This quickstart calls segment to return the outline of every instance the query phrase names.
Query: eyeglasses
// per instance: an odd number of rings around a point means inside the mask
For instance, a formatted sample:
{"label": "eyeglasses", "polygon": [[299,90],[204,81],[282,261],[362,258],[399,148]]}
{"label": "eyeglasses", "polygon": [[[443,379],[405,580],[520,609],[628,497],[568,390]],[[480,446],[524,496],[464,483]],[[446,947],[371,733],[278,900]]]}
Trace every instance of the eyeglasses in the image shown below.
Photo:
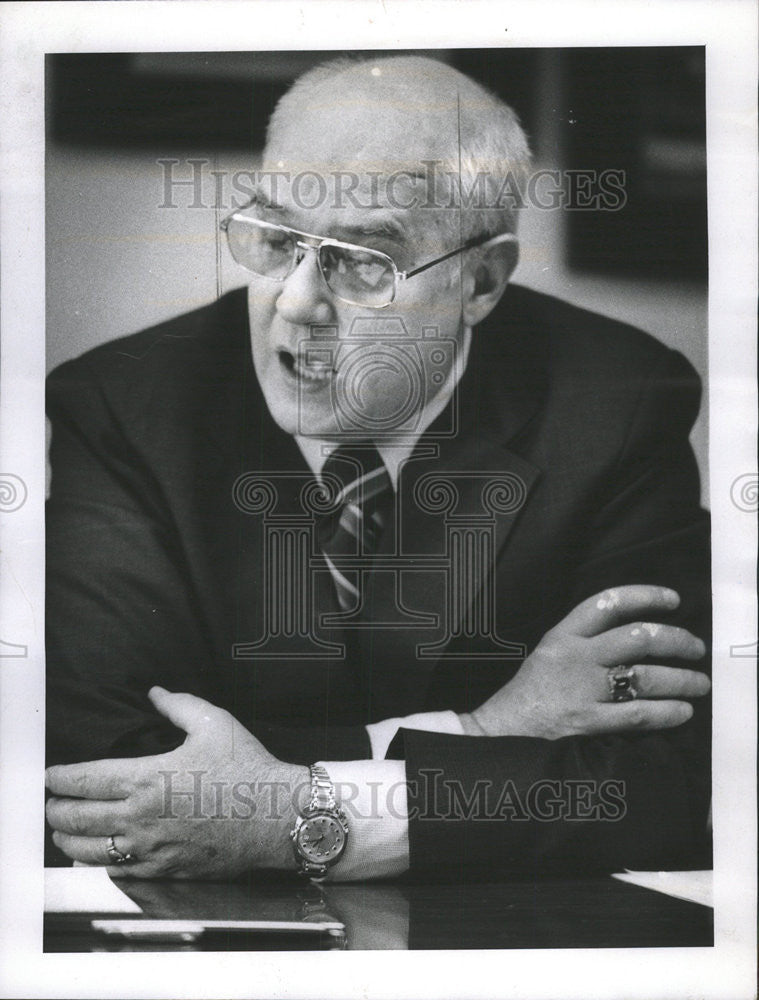
{"label": "eyeglasses", "polygon": [[252,273],[280,282],[285,281],[300,263],[307,251],[315,251],[320,272],[329,290],[339,299],[348,304],[378,309],[384,308],[392,303],[395,298],[399,281],[404,281],[468,249],[486,244],[514,240],[513,233],[478,237],[409,271],[399,271],[391,257],[380,251],[328,238],[324,238],[247,216],[240,210],[222,221],[219,226],[226,234],[231,254],[237,263]]}

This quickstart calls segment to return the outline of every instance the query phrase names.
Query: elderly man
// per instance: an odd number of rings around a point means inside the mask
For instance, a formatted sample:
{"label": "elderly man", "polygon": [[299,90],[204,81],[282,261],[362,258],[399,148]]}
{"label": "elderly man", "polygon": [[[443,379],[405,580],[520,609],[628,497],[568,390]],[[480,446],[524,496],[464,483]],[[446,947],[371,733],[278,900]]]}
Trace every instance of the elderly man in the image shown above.
{"label": "elderly man", "polygon": [[703,864],[709,792],[707,676],[702,672],[708,614],[708,527],[687,434],[698,409],[698,380],[684,359],[641,332],[509,284],[517,259],[513,194],[527,174],[528,146],[513,112],[474,82],[433,59],[394,57],[329,63],[299,79],[274,112],[254,199],[222,223],[233,256],[249,273],[248,289],[146,332],[105,345],[55,371],[49,384],[53,475],[48,524],[49,818],[55,843],[69,858],[138,877],[223,877],[262,867],[345,880],[413,874],[443,879]]}

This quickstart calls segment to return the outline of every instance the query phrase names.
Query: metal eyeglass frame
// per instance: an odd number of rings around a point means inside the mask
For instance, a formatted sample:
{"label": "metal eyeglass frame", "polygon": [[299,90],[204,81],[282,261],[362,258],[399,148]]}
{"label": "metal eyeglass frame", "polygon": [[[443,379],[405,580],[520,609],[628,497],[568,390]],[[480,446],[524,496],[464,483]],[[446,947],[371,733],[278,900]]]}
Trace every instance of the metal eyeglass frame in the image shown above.
{"label": "metal eyeglass frame", "polygon": [[[384,309],[395,300],[399,281],[404,281],[464,251],[490,243],[497,244],[517,240],[514,233],[504,233],[493,236],[476,237],[448,252],[407,271],[400,271],[391,257],[381,251],[354,244],[299,231],[283,225],[247,217],[238,211],[219,222],[220,229],[226,233],[229,241],[228,227],[230,222],[234,220],[241,221],[265,229],[272,229],[292,236],[315,241],[316,245],[305,243],[300,239],[294,240],[292,260],[289,271],[281,278],[270,275],[263,275],[243,265],[248,272],[272,281],[283,282],[291,276],[308,250],[316,252],[318,265],[321,276],[331,294],[347,304],[375,309]],[[346,298],[332,289],[324,273],[320,257],[320,249],[325,246],[329,246],[368,253],[382,259],[391,268],[394,278],[391,298],[381,305],[373,305]]]}

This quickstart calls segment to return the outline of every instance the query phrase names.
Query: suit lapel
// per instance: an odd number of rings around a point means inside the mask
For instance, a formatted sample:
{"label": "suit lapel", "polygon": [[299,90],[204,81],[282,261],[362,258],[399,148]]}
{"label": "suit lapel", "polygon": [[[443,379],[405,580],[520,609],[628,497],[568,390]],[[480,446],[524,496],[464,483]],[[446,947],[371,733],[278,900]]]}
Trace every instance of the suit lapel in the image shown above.
{"label": "suit lapel", "polygon": [[[219,335],[227,339],[213,360],[214,371],[205,370],[195,412],[196,425],[191,436],[196,477],[192,492],[199,505],[196,521],[204,541],[197,549],[206,554],[205,574],[215,582],[204,599],[217,609],[209,617],[215,631],[214,642],[223,660],[234,659],[233,647],[255,644],[271,632],[274,594],[266,569],[278,531],[292,527],[294,533],[303,522],[302,490],[314,480],[294,437],[282,431],[272,418],[259,387],[252,362],[245,295],[234,293],[219,302]],[[271,660],[288,659],[289,648],[295,661],[311,650],[322,658],[331,651],[283,634],[278,646],[276,640],[256,653],[271,652]],[[314,616],[320,610],[339,611],[326,568],[323,573],[312,574],[309,589],[314,601]],[[344,637],[335,634],[324,641],[338,644]],[[288,585],[282,580],[280,598]],[[281,598],[290,602],[292,595]]]}
{"label": "suit lapel", "polygon": [[[467,657],[500,658],[525,655],[523,650],[503,643],[495,634],[493,610],[498,599],[496,588],[496,564],[541,472],[510,446],[542,406],[545,390],[543,375],[545,368],[533,330],[509,315],[510,300],[508,296],[494,321],[475,330],[469,365],[458,389],[459,426],[453,436],[437,436],[448,424],[448,415],[443,415],[433,424],[402,467],[399,479],[395,530],[383,542],[379,554],[397,568],[373,573],[367,600],[372,617],[386,620],[407,618],[408,624],[374,628],[362,634],[360,664],[363,685],[371,694],[371,714],[374,719],[421,710],[430,677],[441,658],[456,657],[456,639],[465,637]],[[414,625],[414,617],[428,621]]]}

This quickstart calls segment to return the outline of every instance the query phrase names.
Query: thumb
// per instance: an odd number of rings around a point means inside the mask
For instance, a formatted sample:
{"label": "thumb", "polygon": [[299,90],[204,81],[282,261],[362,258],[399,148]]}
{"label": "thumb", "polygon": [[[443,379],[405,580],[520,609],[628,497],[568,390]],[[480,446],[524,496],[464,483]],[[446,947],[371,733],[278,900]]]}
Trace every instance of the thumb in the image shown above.
{"label": "thumb", "polygon": [[172,693],[159,686],[153,686],[148,693],[148,697],[156,709],[176,726],[189,734],[197,734],[203,732],[212,721],[219,721],[220,717],[229,715],[223,710],[213,705],[208,701],[188,693]]}

